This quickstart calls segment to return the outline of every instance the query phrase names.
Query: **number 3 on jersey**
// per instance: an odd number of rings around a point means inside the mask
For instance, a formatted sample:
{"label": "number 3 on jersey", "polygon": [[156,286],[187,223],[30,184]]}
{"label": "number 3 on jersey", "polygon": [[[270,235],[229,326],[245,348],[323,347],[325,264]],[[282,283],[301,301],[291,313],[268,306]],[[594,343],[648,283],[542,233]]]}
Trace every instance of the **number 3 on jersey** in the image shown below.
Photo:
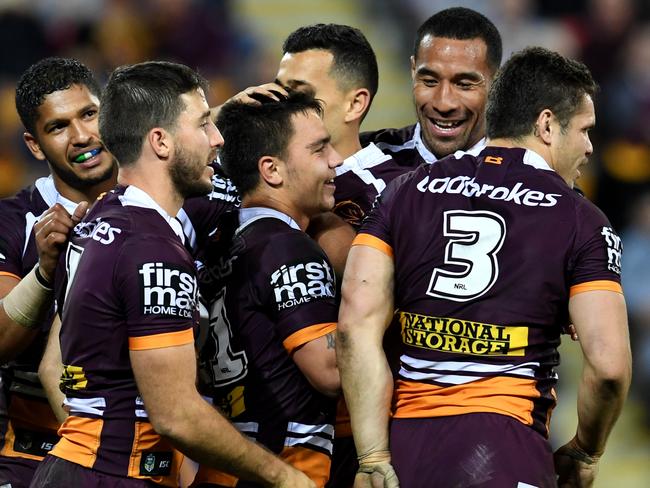
{"label": "number 3 on jersey", "polygon": [[498,214],[487,211],[467,211],[456,210],[445,212],[443,235],[449,238],[445,251],[445,264],[460,268],[460,271],[451,271],[447,269],[434,268],[426,295],[462,302],[476,298],[486,293],[496,282],[499,272],[497,254],[501,248],[506,234],[506,225],[504,219]]}

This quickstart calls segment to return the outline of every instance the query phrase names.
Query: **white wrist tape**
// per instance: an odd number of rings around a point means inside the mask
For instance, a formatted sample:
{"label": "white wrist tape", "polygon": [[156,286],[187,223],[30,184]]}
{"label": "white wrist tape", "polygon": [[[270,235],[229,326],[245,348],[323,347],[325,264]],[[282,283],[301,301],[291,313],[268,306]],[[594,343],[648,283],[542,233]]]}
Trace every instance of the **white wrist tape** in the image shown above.
{"label": "white wrist tape", "polygon": [[49,312],[52,304],[54,295],[53,290],[42,285],[37,278],[35,272],[35,267],[6,295],[2,301],[5,312],[9,318],[20,325],[29,328],[39,327]]}

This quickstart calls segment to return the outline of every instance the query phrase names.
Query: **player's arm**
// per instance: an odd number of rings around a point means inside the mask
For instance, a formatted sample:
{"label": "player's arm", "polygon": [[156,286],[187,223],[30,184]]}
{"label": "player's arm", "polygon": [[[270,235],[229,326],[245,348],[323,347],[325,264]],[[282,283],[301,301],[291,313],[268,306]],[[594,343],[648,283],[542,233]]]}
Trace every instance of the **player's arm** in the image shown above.
{"label": "player's arm", "polygon": [[59,385],[63,368],[59,337],[61,326],[61,320],[57,314],[50,330],[46,347],[38,369],[39,379],[47,396],[49,403],[59,422],[62,423],[69,414],[63,409],[63,403],[65,396],[60,390]]}
{"label": "player's arm", "polygon": [[341,386],[340,377],[336,362],[335,339],[335,332],[329,332],[329,333],[308,342],[297,349],[293,354],[293,359],[301,371],[313,387],[325,395],[332,397],[338,397],[341,392]]}
{"label": "player's arm", "polygon": [[311,487],[316,486],[304,474],[294,469],[260,446],[248,440],[241,434],[215,409],[201,398],[195,387],[196,374],[194,346],[191,342],[183,345],[141,350],[130,350],[130,358],[136,381],[152,424],[158,433],[169,438],[177,448],[192,459],[206,465],[267,486],[280,487]]}
{"label": "player's arm", "polygon": [[607,439],[619,415],[628,391],[631,377],[631,359],[625,302],[622,294],[613,291],[601,290],[594,290],[577,294],[570,298],[569,308],[570,315],[579,337],[584,357],[583,370],[578,392],[578,427],[575,437],[555,453],[556,470],[559,476],[559,487],[591,486],[596,473],[597,462],[604,451]]}
{"label": "player's arm", "polygon": [[340,217],[332,212],[325,212],[311,219],[307,232],[318,244],[326,254],[338,278],[342,277],[350,247],[356,235],[354,228]]}
{"label": "player's arm", "polygon": [[352,429],[360,464],[357,482],[362,486],[370,486],[370,476],[382,476],[386,487],[395,487],[399,484],[390,464],[389,435],[388,425],[393,386],[393,380],[382,345],[382,339],[393,315],[393,285],[394,267],[392,257],[372,247],[360,245],[351,248],[344,276],[337,334],[337,356],[344,394],[351,418]]}
{"label": "player's arm", "polygon": [[87,202],[81,202],[71,217],[60,204],[56,204],[48,210],[34,226],[35,237],[39,255],[39,263],[22,279],[9,275],[0,276],[0,363],[11,360],[24,350],[33,340],[52,307],[54,296],[52,285],[59,256],[68,238],[69,231],[86,214]]}

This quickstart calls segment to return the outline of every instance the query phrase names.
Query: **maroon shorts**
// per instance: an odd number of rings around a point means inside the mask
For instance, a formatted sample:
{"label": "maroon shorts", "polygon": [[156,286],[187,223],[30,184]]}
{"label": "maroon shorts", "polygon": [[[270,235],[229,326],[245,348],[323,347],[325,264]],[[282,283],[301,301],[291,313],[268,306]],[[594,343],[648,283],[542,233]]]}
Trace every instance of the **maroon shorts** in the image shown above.
{"label": "maroon shorts", "polygon": [[94,488],[143,488],[160,487],[160,485],[154,483],[146,480],[124,477],[118,477],[98,472],[49,454],[41,463],[33,477],[30,488],[69,488],[73,487]]}
{"label": "maroon shorts", "polygon": [[551,446],[542,435],[513,418],[503,415],[487,413],[478,413],[437,418],[407,419],[393,419],[390,435],[392,462],[398,476],[401,488],[451,487],[456,488],[553,488],[557,486]]}
{"label": "maroon shorts", "polygon": [[0,488],[6,485],[12,488],[28,488],[35,472],[40,463],[40,461],[17,457],[0,456]]}

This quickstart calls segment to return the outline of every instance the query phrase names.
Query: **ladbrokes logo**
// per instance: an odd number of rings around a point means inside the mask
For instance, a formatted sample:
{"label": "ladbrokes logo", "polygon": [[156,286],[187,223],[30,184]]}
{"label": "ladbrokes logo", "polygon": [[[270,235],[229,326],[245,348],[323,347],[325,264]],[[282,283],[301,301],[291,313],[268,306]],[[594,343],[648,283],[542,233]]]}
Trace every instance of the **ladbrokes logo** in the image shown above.
{"label": "ladbrokes logo", "polygon": [[143,313],[176,316],[184,318],[192,318],[197,305],[197,282],[194,275],[186,272],[181,268],[168,263],[158,262],[154,263],[150,262],[142,264],[139,270],[142,293]]}
{"label": "ladbrokes logo", "polygon": [[524,327],[502,326],[452,318],[434,317],[405,312],[400,312],[399,317],[402,333],[402,340],[404,344],[424,349],[429,349],[446,352],[490,356],[523,356],[525,348],[528,344],[528,329]]}
{"label": "ladbrokes logo", "polygon": [[455,194],[462,194],[467,197],[478,197],[483,196],[495,200],[501,200],[518,205],[522,205],[532,207],[551,207],[557,205],[557,198],[562,196],[559,194],[546,194],[540,191],[524,188],[522,183],[516,182],[512,188],[504,187],[496,187],[492,185],[476,183],[474,178],[467,176],[459,176],[452,178],[448,177],[431,179],[427,176],[418,183],[417,188],[420,192],[442,193]]}
{"label": "ladbrokes logo", "polygon": [[334,298],[335,294],[335,279],[331,268],[326,261],[301,263],[285,264],[272,273],[270,283],[274,290],[275,299],[280,310],[308,302],[314,299],[326,297]]}

